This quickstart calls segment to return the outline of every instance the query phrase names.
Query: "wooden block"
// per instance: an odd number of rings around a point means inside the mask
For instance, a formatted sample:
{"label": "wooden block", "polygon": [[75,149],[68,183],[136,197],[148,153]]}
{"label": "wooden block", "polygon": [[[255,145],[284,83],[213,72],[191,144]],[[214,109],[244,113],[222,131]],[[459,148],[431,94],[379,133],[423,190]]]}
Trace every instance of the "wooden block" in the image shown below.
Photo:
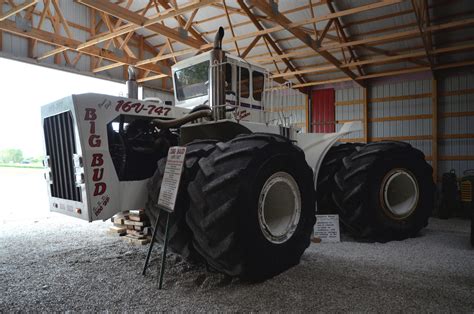
{"label": "wooden block", "polygon": [[117,234],[122,235],[126,234],[127,229],[124,227],[110,226],[108,232],[110,234]]}
{"label": "wooden block", "polygon": [[125,220],[123,219],[125,218],[120,218],[112,217],[111,220],[115,225],[123,225]]}
{"label": "wooden block", "polygon": [[139,231],[143,231],[144,227],[142,226],[133,226],[133,229]]}
{"label": "wooden block", "polygon": [[143,233],[147,235],[150,234],[151,234],[151,227],[144,227],[143,229]]}
{"label": "wooden block", "polygon": [[135,238],[141,239],[146,238],[146,235],[139,231],[133,230],[127,230],[127,235],[130,235]]}
{"label": "wooden block", "polygon": [[145,213],[144,209],[139,209],[137,210],[130,210],[129,213],[130,215],[134,215],[141,216],[145,215]]}
{"label": "wooden block", "polygon": [[139,221],[139,222],[143,221],[147,221],[148,220],[146,216],[140,216],[134,215],[130,215],[129,218],[129,220],[135,221]]}
{"label": "wooden block", "polygon": [[150,241],[150,240],[146,238],[142,239],[138,239],[131,237],[128,235],[126,236],[124,236],[123,239],[130,243],[138,245],[144,245],[149,243]]}
{"label": "wooden block", "polygon": [[133,221],[129,220],[125,220],[125,224],[127,225],[140,226],[144,226],[145,224],[145,222]]}

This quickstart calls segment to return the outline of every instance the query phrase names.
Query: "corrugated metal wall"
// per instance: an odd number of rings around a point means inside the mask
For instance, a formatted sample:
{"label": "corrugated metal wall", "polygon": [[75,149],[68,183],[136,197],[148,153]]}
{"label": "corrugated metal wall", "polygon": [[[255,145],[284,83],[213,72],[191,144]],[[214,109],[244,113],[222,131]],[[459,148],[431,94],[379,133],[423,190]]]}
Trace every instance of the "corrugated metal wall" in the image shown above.
{"label": "corrugated metal wall", "polygon": [[[445,78],[439,81],[439,85],[440,93],[438,102],[440,115],[439,126],[440,134],[456,134],[461,136],[474,134],[474,74],[467,74],[463,75],[455,76]],[[465,156],[466,159],[456,160],[441,160],[439,163],[439,169],[440,173],[447,172],[454,169],[459,177],[466,169],[474,169],[474,160],[466,160],[469,155],[474,157],[474,138],[462,138],[454,139],[450,138],[448,139],[441,139],[439,143],[439,152],[440,156]],[[452,112],[462,115],[459,117],[453,116]]]}
{"label": "corrugated metal wall", "polygon": [[263,95],[262,103],[267,114],[266,119],[272,123],[279,123],[284,119],[286,123],[301,129],[305,133],[307,130],[306,122],[308,100],[307,95],[297,90],[288,88],[282,89],[270,90]]}
{"label": "corrugated metal wall", "polygon": [[[396,139],[405,141],[424,152],[430,164],[432,157],[432,130],[433,100],[432,96],[433,82],[430,78],[373,85],[367,89],[368,121],[368,135],[369,141],[374,141],[386,139]],[[474,168],[474,135],[474,74],[465,74],[441,78],[438,83],[438,176],[454,168],[459,177],[467,169]],[[336,90],[336,109],[337,131],[341,128],[343,122],[364,119],[364,109],[363,88],[353,87]],[[362,131],[345,137],[347,141],[363,141],[364,136]]]}

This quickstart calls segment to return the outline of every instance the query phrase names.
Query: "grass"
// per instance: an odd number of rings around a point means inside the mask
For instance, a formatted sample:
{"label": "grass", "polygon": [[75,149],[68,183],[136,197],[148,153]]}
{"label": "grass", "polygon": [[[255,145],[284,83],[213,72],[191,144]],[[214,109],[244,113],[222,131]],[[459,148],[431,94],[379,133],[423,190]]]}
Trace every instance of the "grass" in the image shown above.
{"label": "grass", "polygon": [[23,164],[17,163],[0,163],[0,167],[16,168],[20,168],[37,169],[42,169],[44,168],[42,164],[40,163]]}

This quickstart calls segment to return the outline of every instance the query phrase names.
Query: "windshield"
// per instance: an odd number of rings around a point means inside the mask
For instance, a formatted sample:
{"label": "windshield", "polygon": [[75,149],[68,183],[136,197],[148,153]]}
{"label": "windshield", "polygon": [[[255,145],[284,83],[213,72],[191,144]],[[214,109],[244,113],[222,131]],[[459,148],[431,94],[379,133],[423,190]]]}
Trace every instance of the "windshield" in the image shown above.
{"label": "windshield", "polygon": [[177,99],[180,101],[206,95],[208,94],[209,66],[209,61],[205,61],[182,69],[175,72],[174,76]]}

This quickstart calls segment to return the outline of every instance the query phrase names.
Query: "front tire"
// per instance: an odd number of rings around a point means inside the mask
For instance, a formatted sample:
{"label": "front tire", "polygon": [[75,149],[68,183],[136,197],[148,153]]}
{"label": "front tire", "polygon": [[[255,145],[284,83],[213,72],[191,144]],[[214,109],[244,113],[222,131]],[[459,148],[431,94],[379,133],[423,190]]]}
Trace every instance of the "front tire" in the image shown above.
{"label": "front tire", "polygon": [[[217,141],[211,140],[196,140],[187,145],[184,167],[174,211],[170,216],[169,221],[169,239],[168,244],[171,251],[180,255],[186,259],[192,261],[197,259],[197,255],[192,247],[191,240],[191,232],[185,221],[185,216],[189,206],[189,197],[187,193],[187,186],[194,178],[198,169],[198,161],[202,158],[209,155],[214,149]],[[153,229],[161,211],[157,205],[167,158],[166,157],[159,160],[157,169],[155,173],[148,183],[148,199],[146,204],[145,211],[149,218]],[[157,241],[164,242],[164,235],[166,224],[166,219],[161,218],[158,225],[157,236]]]}
{"label": "front tire", "polygon": [[186,220],[193,233],[193,245],[210,266],[223,273],[252,281],[261,281],[276,275],[299,263],[300,257],[309,245],[315,219],[315,207],[312,172],[305,160],[303,152],[284,137],[274,135],[257,133],[238,137],[226,143],[218,143],[214,152],[199,162],[200,169],[195,180],[187,187],[191,198],[190,209],[187,213]]}

